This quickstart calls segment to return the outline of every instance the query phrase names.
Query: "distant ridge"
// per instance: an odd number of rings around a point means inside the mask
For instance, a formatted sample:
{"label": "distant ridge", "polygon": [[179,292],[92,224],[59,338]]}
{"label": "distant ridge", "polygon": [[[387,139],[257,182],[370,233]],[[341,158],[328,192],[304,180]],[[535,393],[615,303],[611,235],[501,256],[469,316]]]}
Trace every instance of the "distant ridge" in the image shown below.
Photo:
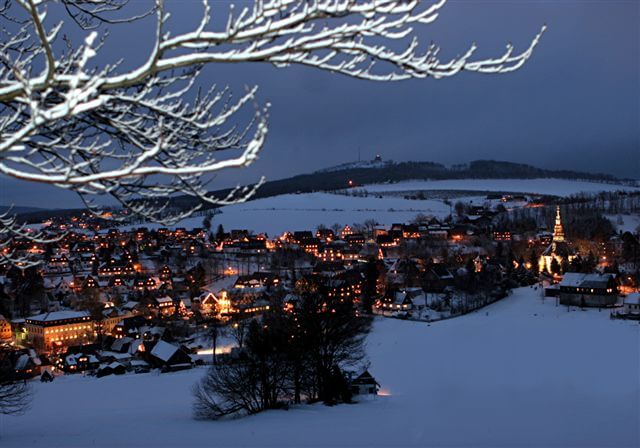
{"label": "distant ridge", "polygon": [[0,205],[0,213],[4,213],[10,210],[15,214],[18,214],[42,211],[46,209],[36,207],[20,206],[6,206]]}
{"label": "distant ridge", "polygon": [[[258,191],[253,199],[265,198],[285,194],[340,190],[353,186],[382,183],[393,183],[410,180],[482,179],[510,179],[555,178],[599,182],[624,185],[637,185],[637,180],[621,179],[611,175],[599,173],[590,173],[568,170],[555,170],[538,168],[530,165],[510,162],[489,160],[480,160],[448,167],[442,164],[431,162],[396,162],[377,159],[372,161],[364,161],[349,163],[322,169],[311,173],[298,175],[283,179],[266,182]],[[74,210],[54,211],[26,213],[21,214],[22,218],[29,221],[60,215],[71,214]],[[192,206],[196,200],[187,196],[174,198],[174,204],[177,208]],[[213,192],[219,196],[227,195],[231,190],[226,189]]]}
{"label": "distant ridge", "polygon": [[[264,184],[253,198],[261,198],[298,192],[303,193],[318,191],[332,191],[359,185],[382,183],[392,183],[409,180],[483,179],[510,178],[520,179],[543,178],[555,178],[625,184],[635,184],[634,180],[620,179],[612,175],[565,170],[552,170],[539,168],[528,165],[502,161],[478,160],[466,164],[449,167],[435,162],[393,162],[371,161],[368,166],[363,162],[356,162],[323,169],[307,174],[298,175],[284,179],[270,181]],[[215,192],[219,194],[227,194],[230,190],[226,189]]]}

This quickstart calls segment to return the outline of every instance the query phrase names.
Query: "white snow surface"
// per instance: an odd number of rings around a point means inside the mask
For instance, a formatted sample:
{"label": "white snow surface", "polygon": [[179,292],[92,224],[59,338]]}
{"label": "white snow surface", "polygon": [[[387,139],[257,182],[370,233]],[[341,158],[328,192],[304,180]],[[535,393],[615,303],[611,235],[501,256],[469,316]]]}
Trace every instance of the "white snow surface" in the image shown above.
{"label": "white snow surface", "polygon": [[611,221],[618,231],[635,233],[638,228],[640,228],[640,214],[633,215],[626,214],[622,215],[605,215]]}
{"label": "white snow surface", "polygon": [[[381,225],[388,226],[392,224],[409,222],[419,214],[429,215],[442,218],[449,214],[450,208],[439,199],[409,200],[394,196],[382,196],[355,197],[329,193],[305,193],[301,194],[289,194],[254,200],[221,208],[222,213],[214,217],[212,227],[214,232],[219,223],[227,230],[234,229],[249,229],[256,233],[266,233],[271,237],[279,235],[286,231],[305,230],[315,230],[320,224],[331,226],[336,223],[342,225],[351,225],[373,219]],[[398,192],[410,192],[422,190],[501,191],[566,196],[581,192],[591,192],[625,190],[637,190],[637,188],[613,184],[557,179],[462,179],[458,180],[427,181],[423,180],[402,182],[391,184],[379,184],[357,187],[356,190],[366,190],[371,193]],[[176,227],[194,228],[203,226],[203,216],[195,216],[177,223]],[[479,194],[456,198],[453,202],[462,201],[480,205],[486,202],[486,196]],[[139,227],[157,228],[161,226],[150,224],[123,226],[123,230]]]}
{"label": "white snow surface", "polygon": [[432,190],[501,191],[545,195],[568,196],[582,192],[593,193],[604,191],[638,191],[639,188],[624,185],[574,180],[550,178],[539,178],[535,179],[473,179],[423,180],[407,181],[389,184],[378,184],[366,185],[358,188],[373,192],[380,192]]}
{"label": "white snow surface", "polygon": [[[227,231],[233,229],[248,229],[258,233],[266,233],[271,237],[279,235],[286,231],[305,230],[314,230],[321,224],[328,226],[338,223],[343,226],[363,222],[372,218],[382,225],[390,225],[394,223],[410,221],[419,214],[443,217],[449,213],[449,207],[438,200],[426,200],[422,201],[391,197],[355,197],[326,193],[308,193],[304,194],[290,194],[254,200],[250,202],[223,207],[222,214],[216,215],[212,221],[213,231],[221,223]],[[202,227],[204,217],[199,216],[187,218],[175,225],[184,228]],[[122,227],[126,229],[144,226],[150,228],[160,227],[153,224]],[[477,202],[482,203],[479,197]]]}
{"label": "white snow surface", "polygon": [[543,302],[538,289],[522,288],[504,300],[470,315],[433,324],[378,318],[368,339],[368,351],[372,365],[370,370],[388,395],[350,405],[327,407],[321,405],[303,406],[286,411],[271,411],[247,418],[223,421],[198,421],[191,419],[191,386],[206,372],[202,369],[165,374],[135,374],[97,378],[75,376],[58,378],[52,383],[34,382],[33,408],[21,417],[4,417],[0,447],[40,447],[137,446],[142,447],[215,446],[317,447],[338,446],[381,447],[438,446],[527,447],[636,447],[640,445],[640,326],[637,322],[611,321],[606,310],[568,311],[566,307],[556,307],[554,299]]}

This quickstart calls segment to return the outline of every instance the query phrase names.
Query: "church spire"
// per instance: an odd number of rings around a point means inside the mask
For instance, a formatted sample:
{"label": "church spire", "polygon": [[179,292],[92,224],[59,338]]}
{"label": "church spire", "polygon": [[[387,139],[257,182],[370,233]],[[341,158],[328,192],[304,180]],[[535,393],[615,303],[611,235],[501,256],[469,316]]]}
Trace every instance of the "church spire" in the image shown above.
{"label": "church spire", "polygon": [[558,205],[556,209],[556,215],[554,228],[553,239],[554,242],[562,242],[565,240],[564,233],[560,212],[560,206]]}

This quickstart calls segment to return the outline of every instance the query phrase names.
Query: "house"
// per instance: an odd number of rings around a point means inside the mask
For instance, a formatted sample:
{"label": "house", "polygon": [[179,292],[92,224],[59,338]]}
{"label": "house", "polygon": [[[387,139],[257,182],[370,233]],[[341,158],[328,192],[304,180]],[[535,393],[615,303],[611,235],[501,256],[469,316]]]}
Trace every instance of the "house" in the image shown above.
{"label": "house", "polygon": [[415,305],[413,299],[423,294],[419,288],[411,288],[407,290],[395,291],[392,290],[388,291],[386,295],[381,302],[379,306],[384,309],[392,311],[408,311],[414,308]]}
{"label": "house", "polygon": [[162,340],[158,340],[156,343],[148,342],[144,343],[144,351],[147,355],[146,358],[150,365],[167,370],[177,370],[188,369],[192,367],[192,360],[186,350]]}
{"label": "house", "polygon": [[89,353],[70,353],[72,354],[67,354],[61,357],[61,362],[57,365],[65,371],[75,373],[90,370],[94,370],[99,367],[100,362],[99,361],[95,354]]}
{"label": "house", "polygon": [[159,297],[154,299],[154,306],[160,314],[164,316],[168,316],[174,314],[176,310],[176,307],[172,298],[168,296],[163,297]]}
{"label": "house", "polygon": [[128,317],[132,317],[134,315],[129,311],[122,311],[115,307],[109,307],[102,310],[103,319],[98,323],[102,332],[106,334],[111,334],[113,330],[117,323]]}
{"label": "house", "polygon": [[141,336],[141,329],[147,325],[147,320],[142,316],[134,316],[132,317],[124,318],[116,324],[112,331],[114,338],[123,338],[129,335],[136,336]]}
{"label": "house", "polygon": [[203,314],[211,314],[216,312],[218,308],[218,304],[219,300],[214,293],[209,291],[205,291],[199,296],[192,299],[192,304],[191,309],[194,311],[198,311]]}
{"label": "house", "polygon": [[640,293],[633,293],[625,297],[623,302],[624,308],[624,314],[631,314],[640,316]]}
{"label": "house", "polygon": [[511,241],[512,239],[512,235],[510,231],[502,230],[504,231],[494,231],[493,234],[493,240],[496,241]]}
{"label": "house", "polygon": [[126,370],[123,364],[115,361],[99,368],[96,375],[98,378],[114,374],[115,375],[121,375],[126,373]]}
{"label": "house", "polygon": [[318,253],[318,257],[325,262],[332,262],[339,261],[343,259],[343,253],[346,246],[346,242],[340,240],[325,244]]}
{"label": "house", "polygon": [[309,240],[313,238],[313,235],[311,231],[294,231],[293,236],[294,237],[292,237],[295,242],[300,243],[306,240]]}
{"label": "house", "polygon": [[299,246],[306,252],[311,254],[315,256],[318,256],[319,251],[321,244],[320,240],[317,238],[308,238],[299,242]]}
{"label": "house", "polygon": [[29,317],[25,319],[25,324],[26,335],[28,342],[38,349],[47,351],[57,348],[91,342],[95,339],[94,324],[88,312],[64,311],[56,311]]}
{"label": "house", "polygon": [[612,306],[616,304],[618,296],[618,289],[616,279],[614,274],[602,274],[598,273],[588,274],[576,273],[570,272],[565,274],[562,280],[559,284],[560,291],[559,295],[561,304],[566,305],[599,307],[604,306]]}
{"label": "house", "polygon": [[316,238],[325,241],[334,239],[335,237],[333,230],[326,228],[321,228],[323,229],[318,229],[316,232]]}
{"label": "house", "polygon": [[356,377],[350,380],[350,388],[353,395],[377,395],[380,386],[372,375],[366,370]]}
{"label": "house", "polygon": [[12,330],[10,322],[1,314],[0,315],[0,340],[11,340],[12,338]]}
{"label": "house", "polygon": [[428,269],[425,275],[425,289],[429,292],[442,292],[445,288],[454,284],[455,277],[449,270],[445,264],[441,263],[437,263],[432,265],[430,269]]}
{"label": "house", "polygon": [[273,287],[277,286],[279,282],[279,278],[275,275],[270,273],[260,272],[254,272],[253,274],[240,276],[238,278],[234,284],[234,289],[259,289]]}

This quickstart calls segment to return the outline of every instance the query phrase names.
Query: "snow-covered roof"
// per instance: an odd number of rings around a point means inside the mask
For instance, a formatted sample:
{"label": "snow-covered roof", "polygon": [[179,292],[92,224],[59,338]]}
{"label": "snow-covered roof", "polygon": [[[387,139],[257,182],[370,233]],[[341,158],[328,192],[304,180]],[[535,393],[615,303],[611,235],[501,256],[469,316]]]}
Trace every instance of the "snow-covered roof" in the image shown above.
{"label": "snow-covered roof", "polygon": [[624,304],[627,305],[640,305],[640,293],[633,293],[628,295],[628,296],[624,298]]}
{"label": "snow-covered roof", "polygon": [[569,272],[571,273],[565,273],[563,278],[561,282],[560,281],[560,286],[571,287],[595,287],[599,286],[599,284],[608,282],[611,277],[613,277],[613,274],[606,274],[594,273],[590,274],[576,273]]}
{"label": "snow-covered roof", "polygon": [[28,319],[32,321],[47,322],[88,317],[89,317],[89,313],[84,311],[58,311],[54,312],[50,312],[28,317]]}
{"label": "snow-covered roof", "polygon": [[140,345],[142,345],[143,341],[140,339],[136,339],[130,344],[128,352],[131,354],[135,354],[139,349]]}
{"label": "snow-covered roof", "polygon": [[159,340],[153,348],[150,353],[157,358],[161,359],[163,361],[167,362],[179,348],[173,345],[161,340]]}
{"label": "snow-covered roof", "polygon": [[25,353],[20,356],[17,360],[15,365],[15,369],[17,370],[21,370],[25,369],[30,359],[29,355]]}
{"label": "snow-covered roof", "polygon": [[125,309],[130,310],[135,308],[139,303],[140,302],[132,301],[128,301],[122,305],[122,308]]}
{"label": "snow-covered roof", "polygon": [[133,339],[129,337],[122,337],[124,338],[116,339],[111,346],[112,350],[121,351],[125,344],[132,343]]}
{"label": "snow-covered roof", "polygon": [[145,367],[149,365],[149,364],[143,360],[142,360],[135,359],[130,361],[130,365],[133,367],[140,367],[138,366]]}

